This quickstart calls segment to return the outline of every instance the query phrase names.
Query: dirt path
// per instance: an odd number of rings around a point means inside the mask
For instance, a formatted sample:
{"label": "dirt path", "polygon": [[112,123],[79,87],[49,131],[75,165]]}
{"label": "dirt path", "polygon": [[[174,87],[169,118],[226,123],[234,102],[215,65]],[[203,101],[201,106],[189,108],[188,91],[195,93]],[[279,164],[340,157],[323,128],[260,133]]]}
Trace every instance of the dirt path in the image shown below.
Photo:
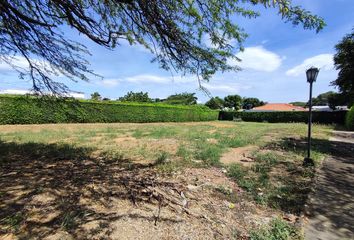
{"label": "dirt path", "polygon": [[354,132],[346,132],[334,131],[334,135],[330,140],[329,150],[331,157],[327,158],[318,174],[318,178],[315,189],[310,196],[308,208],[306,212],[308,219],[305,229],[305,239],[312,240],[354,239]]}

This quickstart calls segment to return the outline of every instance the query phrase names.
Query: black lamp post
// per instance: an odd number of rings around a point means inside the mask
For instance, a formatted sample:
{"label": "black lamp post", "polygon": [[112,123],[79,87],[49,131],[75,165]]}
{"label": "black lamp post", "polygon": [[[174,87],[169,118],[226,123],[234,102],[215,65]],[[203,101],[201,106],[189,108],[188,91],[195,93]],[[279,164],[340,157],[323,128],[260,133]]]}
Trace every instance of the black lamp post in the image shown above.
{"label": "black lamp post", "polygon": [[312,88],[313,82],[315,82],[317,78],[319,71],[319,69],[314,67],[312,67],[306,71],[307,80],[310,84],[309,102],[309,106],[308,131],[307,153],[307,157],[304,160],[304,164],[305,166],[314,165],[314,161],[311,158],[310,152],[311,144],[311,135],[312,115]]}

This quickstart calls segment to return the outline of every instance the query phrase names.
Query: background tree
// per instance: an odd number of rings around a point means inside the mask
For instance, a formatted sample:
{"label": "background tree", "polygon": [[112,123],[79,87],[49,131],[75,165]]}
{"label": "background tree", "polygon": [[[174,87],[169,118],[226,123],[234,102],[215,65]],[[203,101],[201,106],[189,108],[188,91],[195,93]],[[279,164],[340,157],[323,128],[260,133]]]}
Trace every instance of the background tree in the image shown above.
{"label": "background tree", "polygon": [[[84,56],[90,53],[85,46],[68,38],[64,33],[63,29],[70,28],[83,35],[96,44],[112,49],[123,40],[127,41],[131,44],[141,44],[152,52],[155,56],[153,61],[157,61],[163,69],[189,74],[198,75],[199,82],[203,80],[208,80],[216,71],[239,70],[238,66],[228,66],[228,58],[239,60],[234,53],[243,49],[242,44],[247,36],[246,32],[236,23],[235,16],[240,16],[248,18],[255,18],[259,16],[258,7],[275,8],[282,19],[295,25],[302,24],[305,29],[321,30],[325,25],[323,20],[298,6],[294,6],[291,0],[245,0],[241,1],[231,0],[205,0],[201,1],[177,0],[92,0],[69,1],[49,0],[0,0],[0,60],[4,61],[20,72],[20,77],[28,76],[32,82],[34,91],[48,90],[55,93],[68,90],[64,84],[53,80],[53,76],[62,75],[75,81],[80,80],[88,81],[88,75],[95,74],[89,68]],[[208,46],[201,40],[205,37],[210,38],[213,47]],[[21,68],[18,60],[25,60],[28,64],[28,68]],[[231,41],[237,43],[231,45]]]}
{"label": "background tree", "polygon": [[147,92],[134,92],[130,91],[124,96],[119,98],[118,101],[133,102],[152,102],[152,99],[150,99]]}
{"label": "background tree", "polygon": [[307,105],[307,102],[303,102],[297,101],[295,102],[291,102],[289,103],[295,106],[304,107],[308,106]]}
{"label": "background tree", "polygon": [[183,92],[185,93],[175,94],[168,97],[167,98],[164,102],[170,104],[191,105],[193,105],[197,104],[197,99],[198,99],[195,95],[195,93],[191,93]]}
{"label": "background tree", "polygon": [[213,97],[209,99],[205,104],[205,105],[211,109],[222,109],[224,106],[224,100],[218,97]]}
{"label": "background tree", "polygon": [[[348,105],[348,99],[342,94],[331,91],[329,91],[318,95],[317,97],[313,98],[312,99],[313,106],[328,106],[333,109],[336,109],[337,106],[344,106]],[[307,102],[293,102],[289,103],[295,105],[293,106],[308,107],[309,102]]]}
{"label": "background tree", "polygon": [[97,92],[95,92],[91,94],[91,100],[98,101],[100,101],[102,99],[101,95]]}
{"label": "background tree", "polygon": [[152,100],[152,101],[158,103],[166,101],[164,100],[166,99],[155,98],[153,99]]}
{"label": "background tree", "polygon": [[237,110],[241,109],[242,105],[242,97],[238,95],[229,95],[224,98],[224,106],[230,108],[235,109],[233,110]]}
{"label": "background tree", "polygon": [[[329,100],[328,102],[329,96],[330,96],[336,93],[332,91],[329,91],[318,95],[317,97],[313,98],[312,99],[312,105],[315,106],[328,106]],[[309,104],[307,101],[306,108]]]}
{"label": "background tree", "polygon": [[339,91],[348,104],[349,107],[354,104],[354,28],[351,34],[346,35],[335,47],[336,51],[334,58],[335,67],[339,72],[337,79],[330,84],[337,87]]}
{"label": "background tree", "polygon": [[265,105],[265,102],[261,101],[257,98],[243,98],[242,103],[242,108],[245,109],[252,109],[252,108]]}
{"label": "background tree", "polygon": [[331,109],[335,110],[337,106],[348,106],[349,104],[348,100],[345,95],[338,93],[334,93],[328,96],[328,105]]}

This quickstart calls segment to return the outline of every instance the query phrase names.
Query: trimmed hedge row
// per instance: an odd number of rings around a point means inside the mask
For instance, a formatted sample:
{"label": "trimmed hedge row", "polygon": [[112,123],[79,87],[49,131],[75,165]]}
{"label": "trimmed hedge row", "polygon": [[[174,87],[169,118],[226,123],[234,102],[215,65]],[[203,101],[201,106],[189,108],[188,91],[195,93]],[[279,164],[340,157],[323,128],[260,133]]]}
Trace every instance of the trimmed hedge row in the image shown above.
{"label": "trimmed hedge row", "polygon": [[346,120],[345,124],[347,129],[350,130],[354,131],[354,107],[353,105],[348,113],[347,112]]}
{"label": "trimmed hedge row", "polygon": [[[220,112],[219,116],[219,120],[229,120],[240,119],[244,121],[257,122],[283,123],[294,122],[303,122],[308,123],[308,112],[302,111],[295,111],[291,112],[287,111],[278,112],[277,110],[273,112]],[[344,124],[347,111],[337,111],[335,112],[312,112],[313,122],[317,123],[328,124],[336,123],[339,124]]]}
{"label": "trimmed hedge row", "polygon": [[33,97],[19,96],[0,96],[0,124],[31,124],[54,123],[100,123],[123,122],[136,122],[140,123],[147,122],[173,122],[196,121],[209,121],[218,119],[218,112],[198,106],[174,106],[162,104],[119,103],[117,102],[96,102],[84,100],[79,101],[75,100],[41,99]]}

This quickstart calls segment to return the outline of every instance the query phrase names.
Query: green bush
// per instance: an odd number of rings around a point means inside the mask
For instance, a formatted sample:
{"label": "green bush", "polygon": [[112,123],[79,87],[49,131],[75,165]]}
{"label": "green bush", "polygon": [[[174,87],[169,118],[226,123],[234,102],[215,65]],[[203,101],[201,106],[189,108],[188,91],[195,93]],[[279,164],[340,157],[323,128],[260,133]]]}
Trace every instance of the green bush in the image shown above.
{"label": "green bush", "polygon": [[0,124],[31,124],[54,123],[100,123],[123,122],[173,122],[196,121],[209,121],[218,119],[218,112],[210,110],[206,107],[194,106],[173,106],[165,104],[149,103],[138,103],[104,102],[98,102],[86,100],[67,100],[51,98],[42,98],[26,96],[8,96],[4,95],[0,97]]}
{"label": "green bush", "polygon": [[[273,112],[220,112],[219,120],[229,120],[240,119],[244,121],[257,122],[283,123],[294,122],[303,122],[308,123],[308,112],[302,111],[292,111],[294,112],[286,111],[281,112],[275,111]],[[344,124],[345,120],[345,115],[347,111],[325,112],[318,112],[314,111],[312,117],[313,122],[318,123],[327,124],[331,124],[335,123],[340,124]]]}
{"label": "green bush", "polygon": [[354,107],[353,105],[348,113],[347,112],[345,124],[347,129],[350,130],[354,130]]}

